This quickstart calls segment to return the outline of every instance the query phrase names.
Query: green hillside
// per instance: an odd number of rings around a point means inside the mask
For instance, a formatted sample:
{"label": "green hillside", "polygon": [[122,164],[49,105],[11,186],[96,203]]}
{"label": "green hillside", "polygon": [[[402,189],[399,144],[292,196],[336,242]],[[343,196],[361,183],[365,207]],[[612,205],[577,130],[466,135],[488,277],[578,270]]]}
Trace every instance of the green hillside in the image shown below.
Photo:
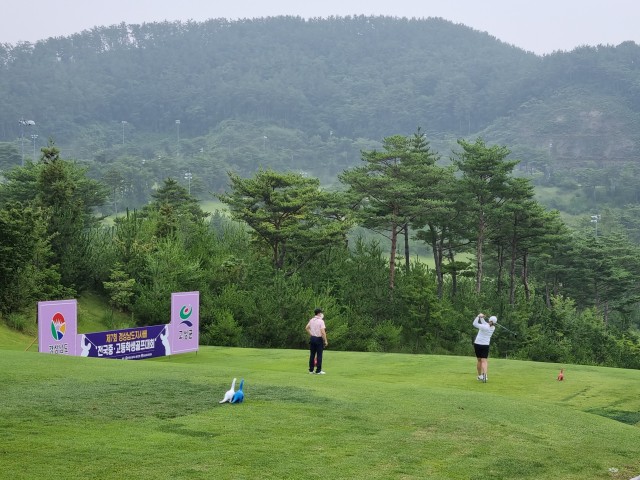
{"label": "green hillside", "polygon": [[25,333],[20,332],[8,326],[4,323],[0,321],[0,349],[6,350],[37,351],[37,335],[31,336]]}

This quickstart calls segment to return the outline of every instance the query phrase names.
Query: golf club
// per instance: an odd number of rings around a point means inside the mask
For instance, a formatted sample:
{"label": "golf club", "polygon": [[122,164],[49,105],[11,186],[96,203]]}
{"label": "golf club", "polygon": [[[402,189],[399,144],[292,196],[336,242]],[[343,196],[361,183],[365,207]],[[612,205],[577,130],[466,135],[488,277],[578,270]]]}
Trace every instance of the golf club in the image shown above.
{"label": "golf club", "polygon": [[517,337],[517,333],[500,324],[501,323],[496,323],[496,325],[504,329],[513,335]]}

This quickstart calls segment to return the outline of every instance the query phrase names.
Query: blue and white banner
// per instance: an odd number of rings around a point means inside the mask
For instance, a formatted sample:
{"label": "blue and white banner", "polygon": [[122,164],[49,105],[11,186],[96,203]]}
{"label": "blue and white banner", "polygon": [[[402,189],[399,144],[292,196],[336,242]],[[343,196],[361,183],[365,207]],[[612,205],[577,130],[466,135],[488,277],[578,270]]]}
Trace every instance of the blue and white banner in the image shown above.
{"label": "blue and white banner", "polygon": [[135,360],[163,356],[170,352],[170,347],[168,341],[168,324],[128,329],[82,334],[78,335],[79,344],[77,350],[79,356]]}

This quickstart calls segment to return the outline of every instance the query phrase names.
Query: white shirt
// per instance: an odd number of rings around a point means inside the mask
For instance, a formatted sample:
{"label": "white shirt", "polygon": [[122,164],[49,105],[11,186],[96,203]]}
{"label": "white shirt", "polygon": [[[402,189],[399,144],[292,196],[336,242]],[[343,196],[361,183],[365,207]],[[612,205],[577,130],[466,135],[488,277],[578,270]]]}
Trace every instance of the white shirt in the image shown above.
{"label": "white shirt", "polygon": [[491,326],[487,323],[480,319],[480,317],[476,317],[473,322],[473,326],[479,330],[474,342],[475,344],[482,345],[489,345],[491,337],[495,330],[495,326]]}

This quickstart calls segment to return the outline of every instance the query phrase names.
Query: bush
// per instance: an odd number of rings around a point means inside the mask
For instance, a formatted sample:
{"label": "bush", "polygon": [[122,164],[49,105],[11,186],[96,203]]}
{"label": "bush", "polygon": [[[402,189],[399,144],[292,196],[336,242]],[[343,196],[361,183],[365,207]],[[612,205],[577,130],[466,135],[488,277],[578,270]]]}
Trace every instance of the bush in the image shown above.
{"label": "bush", "polygon": [[375,326],[373,332],[373,336],[370,340],[367,346],[367,350],[373,352],[393,352],[398,350],[401,345],[402,327],[397,326],[389,321],[387,321]]}
{"label": "bush", "polygon": [[242,333],[242,329],[235,320],[231,311],[227,309],[224,309],[214,312],[214,318],[213,323],[209,323],[203,330],[201,337],[201,343],[208,345],[215,345],[235,347],[241,345]]}
{"label": "bush", "polygon": [[29,315],[25,313],[11,313],[6,316],[6,324],[10,327],[18,331],[31,335],[35,335],[37,331],[37,326]]}

